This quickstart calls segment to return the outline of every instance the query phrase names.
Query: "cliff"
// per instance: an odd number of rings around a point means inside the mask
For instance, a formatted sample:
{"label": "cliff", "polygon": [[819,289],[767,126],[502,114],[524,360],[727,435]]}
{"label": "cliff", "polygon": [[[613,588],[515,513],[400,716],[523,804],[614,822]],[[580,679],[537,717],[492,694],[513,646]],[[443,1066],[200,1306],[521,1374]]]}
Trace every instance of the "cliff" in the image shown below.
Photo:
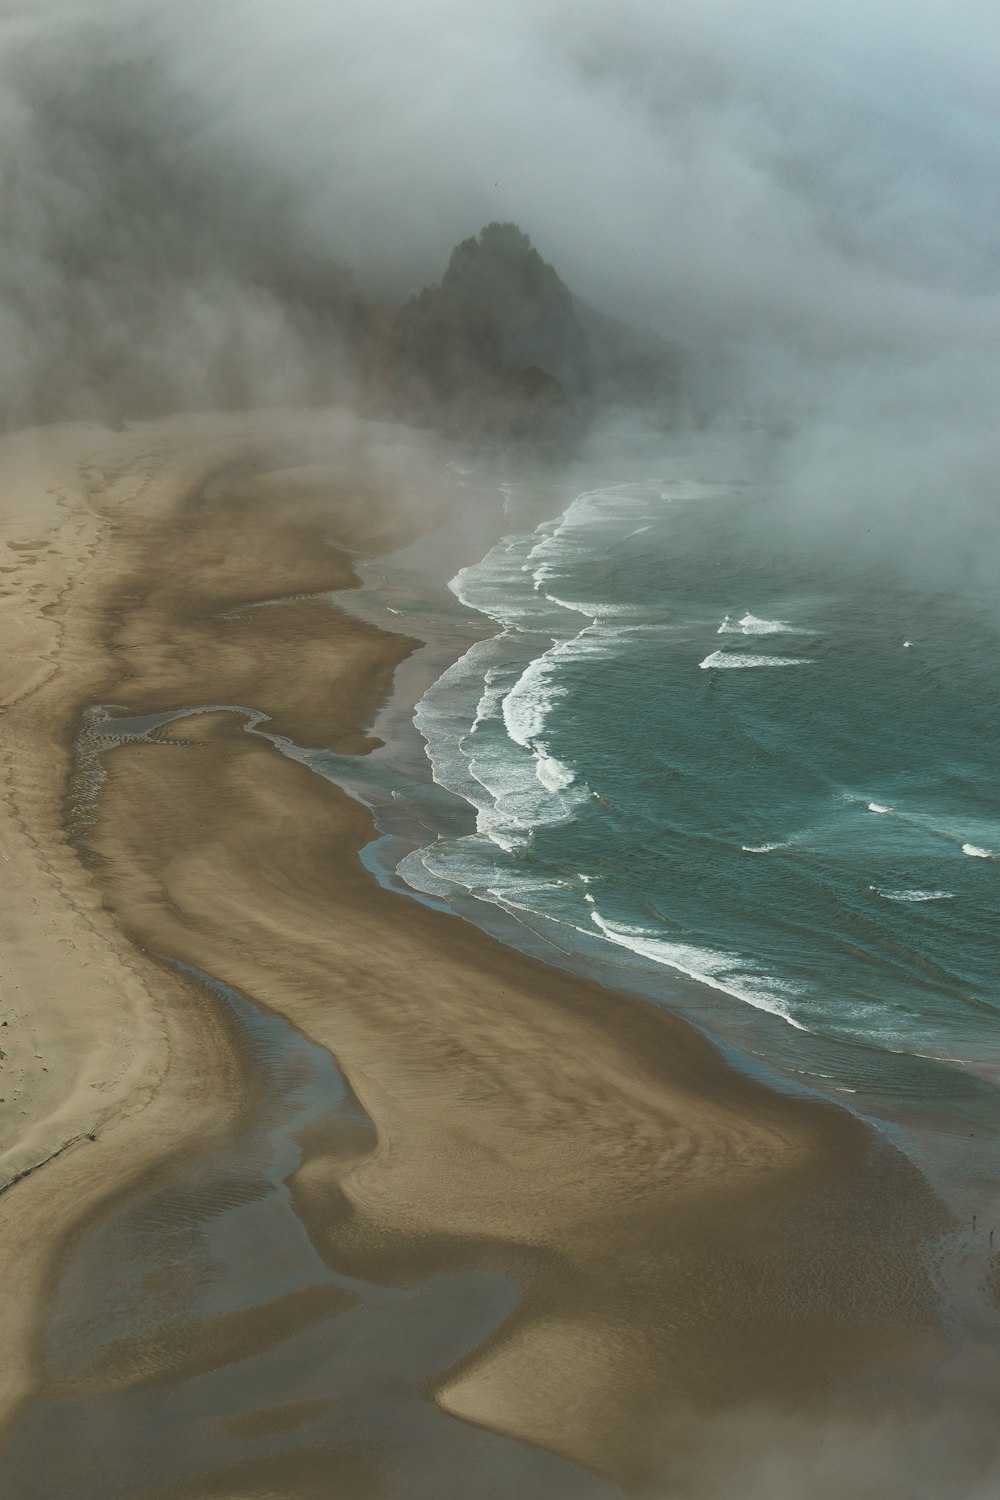
{"label": "cliff", "polygon": [[398,310],[391,328],[386,366],[397,398],[433,424],[533,442],[571,443],[600,410],[616,404],[645,405],[669,421],[679,401],[681,362],[678,353],[653,334],[644,334],[587,306],[577,298],[516,225],[493,223],[454,249],[440,283],[425,288]]}

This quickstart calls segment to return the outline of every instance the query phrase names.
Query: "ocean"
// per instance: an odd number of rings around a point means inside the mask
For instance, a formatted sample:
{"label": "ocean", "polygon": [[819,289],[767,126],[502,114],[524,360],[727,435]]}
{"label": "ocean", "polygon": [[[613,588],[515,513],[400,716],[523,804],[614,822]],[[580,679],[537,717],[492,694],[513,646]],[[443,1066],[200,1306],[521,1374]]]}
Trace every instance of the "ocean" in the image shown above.
{"label": "ocean", "polygon": [[[215,704],[372,807],[378,832],[361,857],[385,885],[478,924],[516,946],[606,983],[609,1025],[629,992],[683,1016],[714,1040],[730,1062],[772,1085],[853,1110],[914,1158],[958,1219],[927,1224],[927,1268],[942,1296],[932,1384],[956,1431],[994,1379],[1000,1033],[993,956],[1000,859],[1000,794],[995,781],[997,624],[993,600],[910,585],[891,565],[788,538],[766,488],[704,479],[603,476],[587,485],[514,482],[451,466],[456,517],[414,545],[358,565],[363,587],[329,599],[415,641],[372,728],[383,742],[367,756],[309,748],[271,732],[262,710]],[[378,1131],[331,1054],[281,1017],[206,973],[178,965],[239,1028],[252,1108],[234,1127],[114,1196],[77,1234],[50,1292],[41,1393],[23,1407],[3,1449],[3,1484],[27,1475],[30,1493],[129,1496],[152,1483],[191,1486],[208,1477],[355,1453],[384,1455],[406,1493],[440,1489],[440,1474],[471,1473],[485,1493],[610,1496],[614,1487],[556,1454],[474,1421],[455,1421],[426,1391],[500,1331],[517,1303],[518,1287],[488,1238],[485,1264],[450,1264],[398,1286],[322,1256],[290,1184],[314,1126],[342,1165],[370,1153]],[[102,777],[100,750],[213,704],[140,715],[85,713],[78,749],[75,831],[85,837]],[[832,1206],[822,1230],[847,1268],[859,1249]],[[233,1317],[288,1308],[250,1329],[286,1329],[244,1346]]]}
{"label": "ocean", "polygon": [[995,687],[1000,638],[995,600],[912,585],[887,561],[789,539],[764,487],[677,477],[605,478],[536,521],[529,485],[503,483],[505,535],[449,574],[447,591],[431,584],[441,559],[434,539],[368,566],[366,612],[438,640],[438,666],[412,714],[412,680],[400,694],[403,719],[363,773],[332,756],[325,767],[371,803],[384,836],[370,861],[392,884],[451,907],[521,945],[689,1016],[739,1061],[780,1086],[825,1095],[875,1121],[914,1154],[963,1212],[994,1191],[1000,1015],[994,917],[1000,909],[1000,698]]}

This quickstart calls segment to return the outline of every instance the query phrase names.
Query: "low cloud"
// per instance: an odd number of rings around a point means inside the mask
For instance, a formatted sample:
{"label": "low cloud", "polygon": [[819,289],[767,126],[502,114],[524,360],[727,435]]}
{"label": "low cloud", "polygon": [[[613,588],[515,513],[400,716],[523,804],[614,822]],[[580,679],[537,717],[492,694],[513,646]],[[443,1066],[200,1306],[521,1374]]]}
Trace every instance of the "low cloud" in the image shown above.
{"label": "low cloud", "polygon": [[349,377],[353,297],[396,302],[440,275],[452,246],[490,220],[517,221],[584,300],[688,347],[686,413],[740,450],[748,433],[769,432],[766,471],[788,524],[875,539],[917,571],[990,582],[1000,557],[993,411],[1000,340],[1000,152],[993,70],[1000,19],[978,0],[817,9],[798,0],[766,0],[751,9],[728,0],[626,0],[612,11],[595,0],[355,0],[219,1],[42,0],[8,9],[0,26],[0,109],[5,133],[0,395],[8,423],[90,406],[96,409],[322,399],[342,392]]}

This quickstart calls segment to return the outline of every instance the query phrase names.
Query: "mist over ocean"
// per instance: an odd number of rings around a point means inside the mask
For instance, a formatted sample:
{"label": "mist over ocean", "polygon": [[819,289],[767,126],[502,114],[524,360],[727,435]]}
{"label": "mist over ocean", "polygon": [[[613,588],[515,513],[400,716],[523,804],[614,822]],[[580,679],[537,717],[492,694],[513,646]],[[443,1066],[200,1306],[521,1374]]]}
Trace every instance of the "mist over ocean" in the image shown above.
{"label": "mist over ocean", "polygon": [[500,911],[576,959],[618,967],[619,981],[685,1013],[779,1075],[931,1142],[941,1175],[977,1177],[994,1127],[1000,1037],[991,931],[1000,900],[1000,792],[995,773],[1000,713],[992,679],[1000,641],[994,602],[984,593],[917,586],[886,566],[833,547],[805,550],[786,534],[765,486],[650,477],[598,483],[540,525],[518,525],[518,485],[506,486],[512,530],[450,581],[453,622],[490,628],[424,692],[415,716],[436,781],[453,799],[419,803],[434,836],[398,866],[406,883],[492,922]]}

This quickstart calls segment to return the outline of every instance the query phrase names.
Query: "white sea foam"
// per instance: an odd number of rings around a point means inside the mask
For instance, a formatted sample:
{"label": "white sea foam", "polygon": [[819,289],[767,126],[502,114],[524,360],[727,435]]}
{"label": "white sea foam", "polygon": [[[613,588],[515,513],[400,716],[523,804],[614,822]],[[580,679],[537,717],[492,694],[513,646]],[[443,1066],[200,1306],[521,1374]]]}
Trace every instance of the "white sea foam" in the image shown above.
{"label": "white sea foam", "polygon": [[712,653],[699,663],[700,669],[713,669],[784,667],[813,664],[811,658],[797,658],[729,652],[719,650]]}
{"label": "white sea foam", "polygon": [[442,674],[416,705],[413,721],[426,742],[425,748],[437,783],[471,802],[476,801],[476,787],[470,781],[467,756],[464,752],[465,740],[476,726],[476,721],[469,723],[467,689],[475,683],[484,684],[479,702],[481,711],[488,713],[487,700],[490,692],[500,693],[489,673],[497,651],[495,640],[475,642],[465,654]]}
{"label": "white sea foam", "polygon": [[511,754],[509,750],[495,746],[476,753],[469,762],[470,773],[482,789],[477,800],[477,829],[500,847],[509,851],[526,846],[535,828],[550,827],[569,821],[580,804],[590,796],[586,783],[576,784],[572,771],[540,750]]}
{"label": "white sea foam", "polygon": [[717,634],[737,634],[747,636],[762,636],[780,634],[808,633],[785,621],[759,618],[748,612],[737,621],[733,620],[731,616],[727,615],[718,629]]}
{"label": "white sea foam", "polygon": [[888,814],[893,812],[893,808],[889,806],[876,803],[877,802],[869,802],[867,805],[867,810],[875,814],[882,815]]}
{"label": "white sea foam", "polygon": [[558,596],[558,584],[586,554],[594,555],[601,546],[612,547],[623,540],[649,531],[662,513],[664,502],[697,500],[720,493],[720,487],[693,480],[658,481],[644,480],[605,485],[578,495],[557,519],[538,526],[524,563],[531,572],[535,591],[568,608],[592,615],[633,612],[628,607],[565,601]]}
{"label": "white sea foam", "polygon": [[483,675],[483,690],[477,704],[475,717],[468,733],[473,733],[481,724],[489,722],[497,716],[507,688],[505,681],[507,674],[502,666],[489,666]]}
{"label": "white sea foam", "polygon": [[[638,529],[649,529],[655,518],[655,504],[648,485],[626,483],[602,487],[577,496],[555,522],[546,522],[537,528],[534,541],[525,559],[526,568],[531,571],[533,590],[543,595],[572,569],[581,556],[592,551],[604,538],[611,545],[622,539],[623,520],[638,523]],[[590,614],[589,607],[570,603],[563,606]]]}
{"label": "white sea foam", "polygon": [[557,758],[548,754],[539,746],[535,746],[535,773],[538,780],[549,792],[556,793],[567,789],[575,782],[575,773]]}
{"label": "white sea foam", "polygon": [[[537,883],[521,862],[497,859],[496,849],[515,855],[530,844],[535,829],[569,821],[594,793],[554,752],[548,735],[551,715],[568,690],[563,674],[571,662],[621,652],[624,638],[644,629],[643,612],[630,605],[565,598],[582,557],[602,555],[622,538],[623,524],[635,534],[651,529],[668,494],[655,485],[609,486],[577,497],[556,521],[545,523],[533,532],[502,539],[479,564],[460,570],[450,586],[462,603],[494,621],[499,628],[491,641],[478,642],[424,694],[414,719],[425,739],[436,782],[460,794],[476,812],[476,834],[440,840],[405,861],[399,872],[418,888],[442,895],[455,886],[519,912],[539,911],[554,921],[566,921],[564,882]],[[776,981],[752,971],[754,965],[693,945],[669,942],[654,931],[603,922],[590,890],[583,893],[591,922],[579,928],[699,980],[796,1025]],[[798,665],[798,659],[717,653],[719,666]],[[764,634],[785,625],[747,616],[738,624],[741,634]],[[717,492],[717,488],[671,484],[668,498],[686,500]]]}
{"label": "white sea foam", "polygon": [[[995,818],[958,817],[953,813],[940,814],[927,811],[922,811],[916,814],[898,815],[908,824],[950,844],[960,846],[964,854],[973,858],[996,859],[995,844],[999,825]],[[990,842],[972,842],[973,838]]]}
{"label": "white sea foam", "polygon": [[868,885],[871,891],[881,897],[892,902],[909,903],[920,903],[954,899],[956,893],[946,890],[893,889],[885,889],[875,885]]}
{"label": "white sea foam", "polygon": [[797,1030],[807,1030],[789,1012],[788,1001],[774,992],[784,990],[786,994],[798,993],[791,986],[755,971],[752,963],[721,952],[668,940],[645,928],[606,920],[598,910],[591,910],[591,920],[608,940],[658,964],[663,965],[723,992],[760,1010],[779,1017]]}
{"label": "white sea foam", "polygon": [[600,656],[614,655],[620,648],[621,637],[629,633],[595,620],[572,637],[556,641],[545,651],[529,663],[503,699],[502,716],[508,734],[513,741],[525,748],[532,748],[536,739],[544,732],[551,711],[569,690],[559,679],[559,673],[566,662]]}
{"label": "white sea foam", "polygon": [[633,619],[640,621],[644,619],[644,611],[634,606],[609,604],[604,602],[569,600],[546,590],[543,597],[562,610],[585,615],[592,621],[616,619],[620,620]]}
{"label": "white sea foam", "polygon": [[560,615],[548,600],[531,589],[531,568],[527,559],[532,550],[535,533],[507,536],[496,544],[481,562],[462,569],[450,580],[449,587],[462,604],[491,619],[507,630],[526,630],[543,629]]}
{"label": "white sea foam", "polygon": [[796,633],[796,627],[784,621],[763,619],[748,612],[738,621],[741,632],[746,635],[764,635],[790,633]]}
{"label": "white sea foam", "polygon": [[447,896],[451,888],[451,883],[448,879],[439,877],[431,870],[428,860],[433,845],[429,847],[415,850],[403,857],[397,866],[396,873],[411,887],[426,894],[441,897]]}
{"label": "white sea foam", "polygon": [[527,665],[513,687],[503,697],[501,711],[504,724],[510,739],[522,748],[531,749],[534,740],[543,733],[551,710],[566,693],[565,687],[552,680],[553,648]]}
{"label": "white sea foam", "polygon": [[[472,725],[456,734],[446,714],[429,715],[427,700],[438,692],[433,688],[426,697],[417,722],[428,741],[427,751],[435,770],[435,779],[460,793],[477,811],[476,830],[507,853],[526,846],[535,828],[567,822],[591,791],[585,782],[576,785],[576,773],[553,753],[543,733],[549,712],[564,692],[559,683],[551,680],[557,646],[518,669],[515,655],[531,641],[505,632],[491,642],[484,643],[473,666],[480,674],[482,687]],[[502,658],[482,671],[491,647]],[[505,737],[496,736],[502,725]],[[515,661],[504,659],[513,652]],[[449,704],[454,698],[442,695]]]}
{"label": "white sea foam", "polygon": [[[493,640],[478,642],[429,689],[416,709],[415,722],[425,740],[435,782],[457,794],[475,810],[477,831],[494,846],[510,853],[528,845],[535,827],[567,821],[576,805],[590,793],[587,787],[573,788],[571,770],[549,756],[546,744],[524,746],[490,736],[490,727],[500,724],[503,700],[519,677],[517,665],[504,659],[521,643],[502,634]],[[479,683],[480,693],[471,725],[469,690]]]}
{"label": "white sea foam", "polygon": [[[535,828],[566,822],[593,793],[553,751],[545,731],[552,711],[567,691],[561,676],[570,660],[619,651],[616,638],[633,628],[616,620],[628,607],[590,606],[548,596],[542,586],[549,578],[571,573],[582,554],[620,538],[623,517],[651,525],[656,510],[649,484],[606,487],[577,497],[557,520],[544,523],[534,531],[505,537],[479,563],[460,570],[449,586],[462,603],[493,620],[501,628],[491,641],[477,643],[427,691],[417,708],[414,721],[425,739],[435,781],[460,795],[476,810],[476,831],[492,845],[511,852],[526,846]],[[567,623],[582,612],[588,621],[569,634]],[[469,692],[479,686],[474,715],[469,713]],[[501,724],[507,740],[496,738]]]}
{"label": "white sea foam", "polygon": [[788,842],[776,842],[764,843],[754,846],[749,846],[745,845],[741,846],[743,851],[754,854],[763,854],[771,852],[778,849],[789,847]]}

